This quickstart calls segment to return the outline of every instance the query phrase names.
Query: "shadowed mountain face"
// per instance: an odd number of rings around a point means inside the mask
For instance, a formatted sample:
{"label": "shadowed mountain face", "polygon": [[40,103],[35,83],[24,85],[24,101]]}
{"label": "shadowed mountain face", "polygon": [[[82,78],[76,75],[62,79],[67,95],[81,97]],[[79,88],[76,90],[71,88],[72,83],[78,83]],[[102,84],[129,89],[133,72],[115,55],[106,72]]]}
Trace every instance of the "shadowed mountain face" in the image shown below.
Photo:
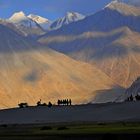
{"label": "shadowed mountain face", "polygon": [[[74,103],[86,103],[92,101],[97,94],[99,90],[110,90],[115,84],[109,77],[94,66],[81,62],[76,61],[64,55],[47,48],[43,49],[39,44],[35,44],[29,40],[5,25],[0,24],[0,76],[0,107],[3,108],[18,106],[16,105],[20,102],[27,102],[31,105],[34,105],[40,98],[45,102],[50,101],[55,102],[59,99],[71,98]],[[97,102],[102,102],[113,101],[120,96],[121,92],[117,93],[117,91],[112,90],[110,93],[110,97],[105,100],[100,97]]]}
{"label": "shadowed mountain face", "polygon": [[12,30],[13,30],[17,33],[23,36],[24,36],[24,33],[19,30],[15,25],[7,20],[1,19],[0,20],[0,25],[3,25],[11,29]]}
{"label": "shadowed mountain face", "polygon": [[82,20],[71,24],[64,27],[58,30],[49,33],[39,39],[39,41],[58,51],[68,55],[78,60],[81,60],[95,65],[99,68],[109,76],[116,82],[124,87],[126,87],[131,84],[133,80],[140,75],[140,40],[139,42],[140,34],[140,9],[133,6],[129,6],[129,5],[117,2],[112,2],[103,9],[93,15],[89,16]]}
{"label": "shadowed mountain face", "polygon": [[19,31],[15,28],[13,27],[15,26],[10,26],[10,24],[2,23],[0,25],[0,33],[1,31],[0,36],[0,53],[4,53],[5,51],[5,53],[17,51],[22,51],[27,49],[31,49],[35,44],[35,41],[34,43],[28,39],[21,35],[23,34],[21,32],[17,32]]}

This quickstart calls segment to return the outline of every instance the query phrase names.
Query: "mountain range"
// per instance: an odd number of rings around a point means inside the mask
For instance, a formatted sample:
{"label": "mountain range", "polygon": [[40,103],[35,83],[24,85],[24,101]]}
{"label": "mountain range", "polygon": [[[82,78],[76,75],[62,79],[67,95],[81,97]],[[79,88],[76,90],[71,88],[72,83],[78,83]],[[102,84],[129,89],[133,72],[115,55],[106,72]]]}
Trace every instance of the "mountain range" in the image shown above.
{"label": "mountain range", "polygon": [[36,15],[33,14],[25,15],[26,14],[22,11],[18,12],[17,12],[12,15],[8,20],[7,18],[7,21],[12,23],[16,25],[19,30],[24,33],[25,36],[38,36],[43,34],[49,31],[53,30],[58,29],[63,26],[70,23],[80,20],[84,18],[84,16],[76,12],[68,12],[64,17],[60,18],[53,22],[50,20],[46,18]]}
{"label": "mountain range", "polygon": [[104,72],[112,79],[121,86],[125,88],[129,86],[140,74],[140,52],[139,54],[140,46],[140,40],[139,42],[140,34],[140,8],[125,4],[117,1],[113,1],[104,8],[98,12],[92,15],[86,17],[82,20],[73,23],[66,26],[55,31],[52,31],[40,37],[39,41],[44,44],[55,50],[65,54],[77,60],[83,61],[91,64],[96,66]]}
{"label": "mountain range", "polygon": [[71,98],[74,104],[96,102],[106,102],[121,101],[125,99],[125,89],[130,86],[133,82],[140,74],[140,15],[140,7],[120,2],[115,0],[99,11],[91,15],[85,16],[76,12],[69,12],[63,17],[58,19],[53,22],[46,18],[34,14],[26,15],[22,11],[13,14],[10,18],[5,20],[3,19],[0,20],[0,95],[0,107],[4,108],[16,106],[20,102],[27,102],[32,105],[36,103],[40,98],[45,102],[50,100],[55,102],[59,99]]}

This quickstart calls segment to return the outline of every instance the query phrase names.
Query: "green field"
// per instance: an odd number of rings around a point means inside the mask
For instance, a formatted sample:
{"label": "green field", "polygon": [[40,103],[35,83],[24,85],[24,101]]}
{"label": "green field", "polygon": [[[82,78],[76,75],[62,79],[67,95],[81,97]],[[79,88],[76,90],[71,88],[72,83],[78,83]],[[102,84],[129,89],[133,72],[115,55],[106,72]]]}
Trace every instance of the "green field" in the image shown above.
{"label": "green field", "polygon": [[17,140],[24,139],[30,140],[43,139],[64,139],[69,138],[74,139],[76,136],[76,139],[81,139],[85,137],[88,139],[95,137],[95,138],[103,140],[102,139],[103,137],[107,135],[109,136],[112,135],[115,137],[112,139],[118,138],[115,136],[120,136],[119,140],[120,138],[121,140],[122,134],[126,136],[127,135],[140,135],[140,123],[112,123],[108,124],[104,123],[88,124],[83,124],[85,123],[81,124],[61,124],[39,125],[4,125],[0,126],[0,140]]}

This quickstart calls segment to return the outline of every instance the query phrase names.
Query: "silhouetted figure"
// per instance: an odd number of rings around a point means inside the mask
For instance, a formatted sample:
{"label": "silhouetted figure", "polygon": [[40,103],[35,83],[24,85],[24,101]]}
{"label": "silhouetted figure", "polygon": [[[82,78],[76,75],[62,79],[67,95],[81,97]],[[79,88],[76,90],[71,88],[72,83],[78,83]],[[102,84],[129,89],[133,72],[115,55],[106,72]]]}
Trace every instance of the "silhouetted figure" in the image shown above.
{"label": "silhouetted figure", "polygon": [[125,100],[126,102],[130,101],[130,99],[129,97]]}
{"label": "silhouetted figure", "polygon": [[66,101],[66,104],[68,107],[69,103],[68,98]]}
{"label": "silhouetted figure", "polygon": [[69,101],[69,105],[72,105],[72,102],[70,98]]}
{"label": "silhouetted figure", "polygon": [[62,105],[62,100],[60,100],[60,105]]}
{"label": "silhouetted figure", "polygon": [[137,94],[135,97],[136,99],[136,101],[140,101],[140,95]]}
{"label": "silhouetted figure", "polygon": [[57,102],[58,105],[61,105],[61,101],[59,99]]}
{"label": "silhouetted figure", "polygon": [[40,101],[37,102],[37,106],[40,106],[41,104],[41,98]]}
{"label": "silhouetted figure", "polygon": [[22,103],[18,104],[19,108],[24,108],[28,107],[28,103]]}
{"label": "silhouetted figure", "polygon": [[64,100],[62,100],[62,105],[64,105]]}
{"label": "silhouetted figure", "polygon": [[41,98],[40,101],[37,102],[37,106],[47,106],[47,104],[45,103],[41,103]]}
{"label": "silhouetted figure", "polygon": [[129,97],[131,102],[132,100],[133,102],[133,96],[132,95]]}
{"label": "silhouetted figure", "polygon": [[51,106],[52,108],[52,103],[50,101],[48,104],[49,109]]}
{"label": "silhouetted figure", "polygon": [[65,98],[64,103],[64,105],[67,105],[67,100]]}

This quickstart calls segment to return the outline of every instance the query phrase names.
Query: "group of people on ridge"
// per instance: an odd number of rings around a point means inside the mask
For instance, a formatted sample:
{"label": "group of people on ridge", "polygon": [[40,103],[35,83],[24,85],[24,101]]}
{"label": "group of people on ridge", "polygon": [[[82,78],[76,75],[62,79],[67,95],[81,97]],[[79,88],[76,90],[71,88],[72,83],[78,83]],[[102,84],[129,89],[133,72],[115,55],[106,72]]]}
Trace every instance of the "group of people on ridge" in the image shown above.
{"label": "group of people on ridge", "polygon": [[66,106],[71,105],[72,105],[72,100],[70,99],[66,99],[62,100],[58,100],[57,104],[60,105],[68,105]]}

